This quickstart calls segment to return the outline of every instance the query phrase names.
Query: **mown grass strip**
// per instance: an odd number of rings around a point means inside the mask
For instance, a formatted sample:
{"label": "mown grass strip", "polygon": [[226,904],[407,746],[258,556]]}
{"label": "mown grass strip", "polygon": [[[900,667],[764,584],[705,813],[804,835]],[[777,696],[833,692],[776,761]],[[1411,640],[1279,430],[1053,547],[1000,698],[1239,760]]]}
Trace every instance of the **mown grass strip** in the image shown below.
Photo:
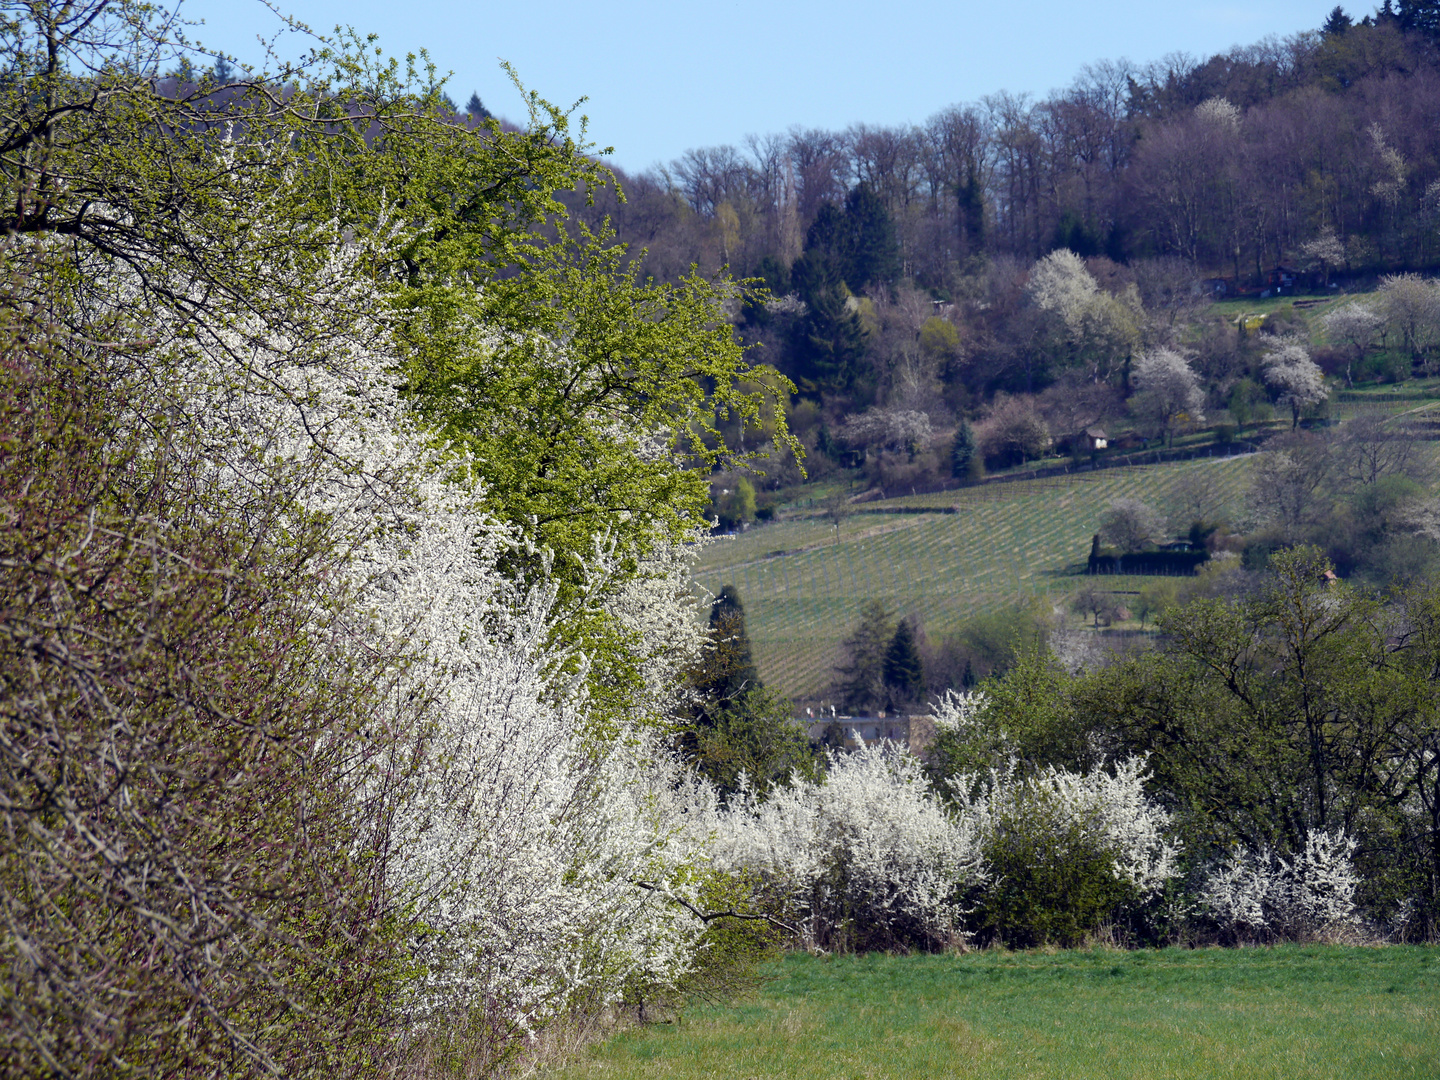
{"label": "mown grass strip", "polygon": [[958,956],[789,957],[772,968],[775,977],[755,999],[734,1007],[693,1009],[673,1023],[632,1030],[589,1052],[584,1060],[548,1075],[564,1080],[604,1077],[742,1080],[829,1080],[833,1078],[987,1078],[1058,1077],[1092,1080],[1242,1080],[1376,1080],[1440,1076],[1440,951],[1432,947],[1361,948],[1287,946],[1263,949],[982,953]]}

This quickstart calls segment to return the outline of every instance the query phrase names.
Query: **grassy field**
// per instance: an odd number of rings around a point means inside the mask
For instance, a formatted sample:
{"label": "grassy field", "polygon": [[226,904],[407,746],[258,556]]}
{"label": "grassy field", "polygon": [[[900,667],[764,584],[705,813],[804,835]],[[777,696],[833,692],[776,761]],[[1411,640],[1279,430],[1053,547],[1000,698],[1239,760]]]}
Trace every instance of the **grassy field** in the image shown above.
{"label": "grassy field", "polygon": [[[1111,500],[1124,496],[1142,498],[1183,526],[1193,517],[1196,498],[1205,517],[1230,517],[1240,509],[1252,459],[1236,457],[1075,474],[1067,477],[998,484],[874,503],[844,521],[839,533],[820,516],[799,514],[708,545],[694,574],[697,586],[714,594],[725,584],[735,584],[746,607],[748,628],[763,680],[783,694],[803,700],[820,694],[831,681],[840,648],[867,598],[878,598],[899,615],[917,615],[932,638],[954,631],[971,615],[1037,597],[1061,604],[1077,587],[1100,516]],[[1116,590],[1138,590],[1145,578],[1107,578]],[[881,514],[872,511],[889,507],[937,510],[933,513]]]}
{"label": "grassy field", "polygon": [[561,1080],[596,1078],[758,1080],[1052,1078],[1075,1080],[1322,1080],[1440,1077],[1440,949],[1419,947],[1356,948],[1289,946],[1270,949],[977,953],[964,956],[789,957],[775,967],[776,978],[754,1000],[729,1008],[694,1009],[671,1024],[632,1030],[591,1051],[577,1064],[545,1075]]}

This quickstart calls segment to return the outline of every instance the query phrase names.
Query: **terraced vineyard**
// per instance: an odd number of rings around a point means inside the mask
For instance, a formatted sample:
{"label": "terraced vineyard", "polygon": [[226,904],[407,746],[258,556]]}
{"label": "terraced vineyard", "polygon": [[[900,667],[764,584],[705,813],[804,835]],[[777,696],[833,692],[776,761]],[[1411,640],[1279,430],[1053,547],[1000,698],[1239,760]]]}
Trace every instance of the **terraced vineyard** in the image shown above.
{"label": "terraced vineyard", "polygon": [[[1059,603],[1076,589],[1100,515],[1113,498],[1138,497],[1177,520],[1189,521],[1193,500],[1201,499],[1206,517],[1229,517],[1240,509],[1251,463],[1249,456],[1082,473],[1068,477],[990,485],[871,504],[844,521],[837,541],[835,527],[817,515],[795,517],[710,543],[695,571],[696,586],[713,594],[728,583],[740,590],[762,679],[779,691],[797,699],[817,698],[831,682],[841,647],[866,600],[876,597],[897,613],[917,615],[931,637],[955,631],[970,615],[1038,595]],[[1115,589],[1138,589],[1144,578],[1108,578]],[[890,515],[879,511],[901,508],[921,511]]]}

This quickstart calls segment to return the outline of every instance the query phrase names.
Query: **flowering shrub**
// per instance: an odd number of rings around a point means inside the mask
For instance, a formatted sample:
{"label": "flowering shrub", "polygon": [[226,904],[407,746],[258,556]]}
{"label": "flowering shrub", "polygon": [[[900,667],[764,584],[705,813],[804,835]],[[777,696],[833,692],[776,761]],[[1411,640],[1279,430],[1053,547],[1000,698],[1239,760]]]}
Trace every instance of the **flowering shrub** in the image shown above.
{"label": "flowering shrub", "polygon": [[1303,848],[1289,859],[1269,848],[1256,852],[1234,849],[1206,880],[1201,891],[1201,905],[1227,936],[1236,939],[1306,938],[1331,934],[1356,925],[1355,894],[1360,881],[1351,861],[1357,842],[1340,831],[1311,830],[1307,835]]}
{"label": "flowering shrub", "polygon": [[963,776],[952,782],[966,816],[971,816],[991,879],[978,915],[979,924],[1010,945],[1074,944],[1129,906],[1151,901],[1177,872],[1178,844],[1167,838],[1168,815],[1144,795],[1143,759],[1132,758],[1115,764],[1113,774],[1099,768],[1086,775],[1050,768],[1027,778],[1012,772],[992,772],[987,783]]}
{"label": "flowering shrub", "polygon": [[[673,693],[673,669],[699,641],[677,543],[624,566],[602,543],[584,567],[578,606],[605,615],[638,660],[626,708],[597,708],[585,679],[588,656],[562,645],[553,586],[540,574],[521,584],[503,566],[523,541],[488,515],[463,463],[441,455],[397,391],[387,325],[362,274],[366,248],[323,226],[306,246],[324,257],[275,269],[275,280],[308,299],[294,322],[231,315],[196,327],[153,314],[146,341],[106,355],[79,341],[79,366],[8,397],[1,479],[9,559],[1,586],[8,681],[0,784],[13,836],[0,886],[9,932],[0,944],[24,992],[6,993],[7,1053],[69,1074],[123,1061],[134,1074],[174,1074],[178,1053],[193,1065],[239,1057],[259,1071],[325,1072],[400,1035],[419,1039],[438,1026],[479,1030],[497,1056],[549,1017],[619,999],[635,983],[669,985],[689,971],[703,924],[687,907],[702,854],[673,797],[675,771],[642,726]],[[133,286],[124,272],[96,264],[89,281],[121,307]],[[65,387],[103,387],[99,400],[65,400]],[[5,310],[35,307],[28,293]]]}
{"label": "flowering shrub", "polygon": [[727,806],[700,814],[698,826],[714,834],[714,861],[720,869],[756,873],[796,925],[807,946],[831,949],[906,947],[942,945],[962,934],[963,895],[984,879],[976,836],[969,820],[955,815],[929,789],[919,762],[904,752],[881,746],[866,746],[851,755],[831,753],[826,777],[815,783],[797,777],[789,788],[775,788],[763,803],[747,788]]}

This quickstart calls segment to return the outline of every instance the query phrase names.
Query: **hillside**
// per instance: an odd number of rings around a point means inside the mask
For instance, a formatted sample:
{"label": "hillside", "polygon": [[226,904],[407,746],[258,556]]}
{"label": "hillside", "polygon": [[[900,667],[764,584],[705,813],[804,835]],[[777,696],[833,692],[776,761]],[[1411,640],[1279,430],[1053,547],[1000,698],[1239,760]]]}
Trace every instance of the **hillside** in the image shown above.
{"label": "hillside", "polygon": [[[840,656],[839,647],[868,599],[877,598],[900,615],[916,615],[931,638],[955,631],[968,616],[1036,596],[1059,602],[1075,590],[1101,513],[1111,500],[1125,496],[1143,499],[1175,520],[1187,521],[1198,512],[1205,517],[1230,517],[1239,512],[1253,456],[1236,456],[988,485],[870,504],[843,522],[839,532],[815,510],[800,510],[781,521],[710,542],[694,571],[697,585],[715,594],[725,584],[735,584],[743,598],[762,679],[781,692],[804,702],[822,696]],[[1138,589],[1143,578],[1108,578],[1115,589]],[[892,512],[931,507],[935,512]]]}

